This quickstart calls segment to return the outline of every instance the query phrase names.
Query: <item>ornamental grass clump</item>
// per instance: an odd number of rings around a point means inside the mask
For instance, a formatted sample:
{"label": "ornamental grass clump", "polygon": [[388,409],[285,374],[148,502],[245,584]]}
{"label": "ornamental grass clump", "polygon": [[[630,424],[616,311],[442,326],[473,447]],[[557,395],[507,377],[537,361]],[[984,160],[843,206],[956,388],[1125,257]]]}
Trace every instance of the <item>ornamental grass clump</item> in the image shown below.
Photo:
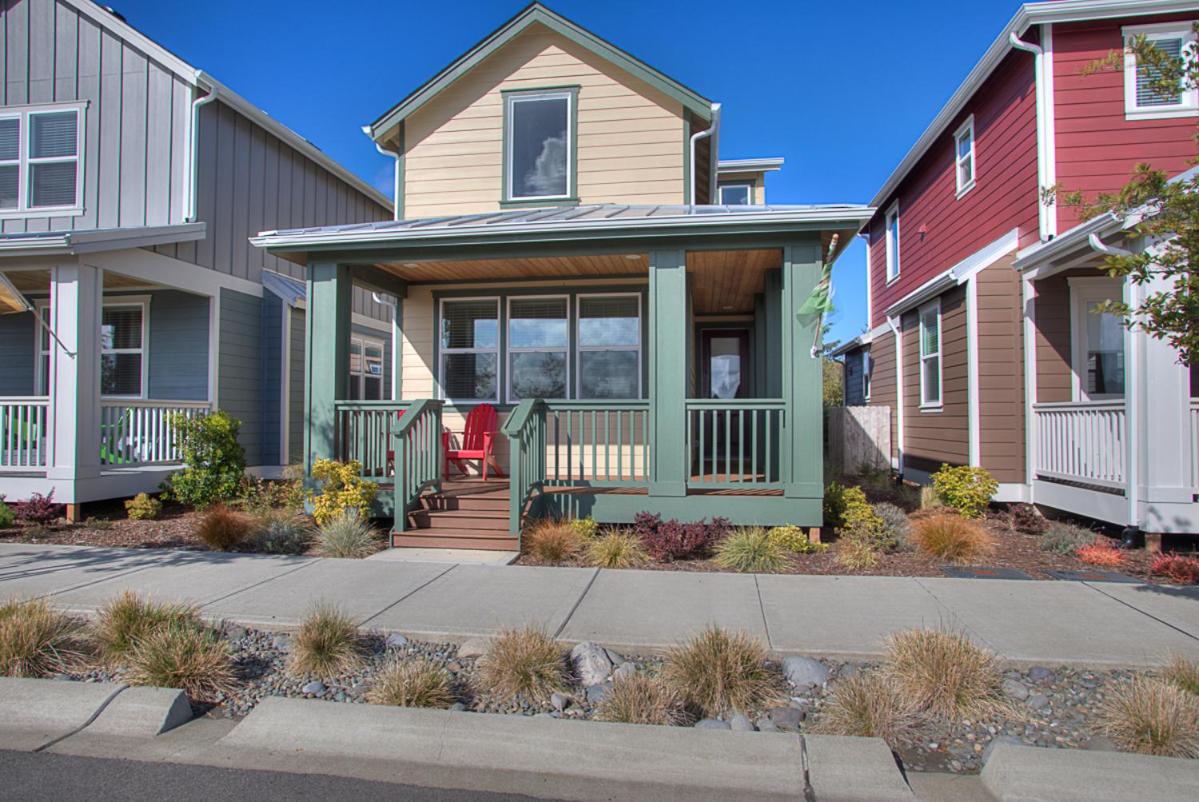
{"label": "ornamental grass clump", "polygon": [[315,537],[309,521],[305,516],[285,511],[273,511],[265,514],[259,518],[257,527],[247,544],[253,552],[269,554],[297,555],[306,553]]}
{"label": "ornamental grass clump", "polygon": [[521,697],[535,704],[546,704],[554,692],[567,693],[570,682],[564,650],[548,633],[529,627],[502,631],[491,641],[488,651],[478,660],[477,667],[480,686],[500,700],[509,701]]}
{"label": "ornamental grass clump", "polygon": [[52,609],[48,603],[39,599],[24,601],[14,599],[0,604],[0,675],[13,677],[36,678],[66,672],[79,665],[87,658],[87,647],[81,622]]}
{"label": "ornamental grass clump", "polygon": [[846,736],[883,738],[893,749],[917,743],[925,726],[924,717],[906,696],[895,680],[877,671],[858,674],[836,682],[813,732]]}
{"label": "ornamental grass clump", "polygon": [[1199,663],[1188,660],[1180,655],[1175,655],[1162,674],[1163,679],[1173,685],[1199,698]]}
{"label": "ornamental grass clump", "polygon": [[934,513],[913,522],[911,538],[917,547],[928,554],[951,563],[971,563],[987,557],[994,551],[996,545],[993,537],[982,524],[951,513]]}
{"label": "ornamental grass clump", "polygon": [[383,669],[377,676],[372,687],[365,696],[367,702],[378,705],[443,709],[451,707],[456,702],[451,676],[445,668],[427,659],[400,660]]}
{"label": "ornamental grass clump", "polygon": [[1130,682],[1108,692],[1101,718],[1105,733],[1120,749],[1143,754],[1187,758],[1199,758],[1199,697],[1167,682],[1147,677],[1135,677]]}
{"label": "ornamental grass clump", "polygon": [[293,639],[288,671],[295,676],[312,675],[323,677],[333,677],[352,670],[360,664],[365,650],[354,620],[334,606],[326,603],[317,603],[303,620]]}
{"label": "ornamental grass clump", "polygon": [[940,720],[951,721],[963,718],[975,718],[1003,712],[1007,709],[1001,692],[1002,676],[997,659],[993,654],[972,644],[964,634],[940,630],[919,629],[891,634],[887,640],[887,658],[883,671],[885,677],[895,685],[906,705]]}
{"label": "ornamental grass clump", "polygon": [[744,632],[730,633],[713,625],[690,640],[674,647],[667,653],[661,676],[671,689],[681,697],[686,705],[709,718],[737,712],[748,713],[784,699],[782,677],[766,663],[767,652],[764,645]]}
{"label": "ornamental grass clump", "polygon": [[343,512],[320,525],[316,536],[318,553],[324,557],[359,559],[372,555],[379,547],[377,533],[366,519],[362,518],[356,508]]}
{"label": "ornamental grass clump", "polygon": [[859,571],[872,569],[878,565],[882,558],[880,553],[866,542],[853,539],[847,539],[839,543],[836,554],[836,560],[837,564],[849,571]]}
{"label": "ornamental grass clump", "polygon": [[573,557],[583,548],[584,542],[582,537],[570,521],[542,520],[532,525],[524,535],[523,542],[527,552],[538,560],[550,564],[559,564]]}
{"label": "ornamental grass clump", "polygon": [[741,527],[736,529],[717,545],[713,562],[725,569],[741,572],[772,573],[784,570],[789,564],[787,552],[777,540],[771,538],[768,530],[763,527]]}
{"label": "ornamental grass clump", "polygon": [[100,610],[92,630],[92,634],[101,660],[109,664],[123,661],[132,653],[138,643],[152,632],[173,625],[186,625],[201,626],[198,610],[195,606],[181,603],[162,603],[149,600],[132,591],[125,591],[105,604]]}
{"label": "ornamental grass clump", "polygon": [[235,549],[250,537],[254,529],[254,521],[246,514],[229,509],[221,502],[208,509],[201,519],[196,532],[197,536],[212,550],[227,551]]}
{"label": "ornamental grass clump", "polygon": [[157,687],[182,689],[191,699],[201,701],[215,701],[234,690],[237,680],[227,644],[216,630],[193,622],[175,621],[151,630],[138,640],[126,658],[127,668],[124,677],[130,684]]}
{"label": "ornamental grass clump", "polygon": [[670,726],[679,725],[686,720],[682,701],[677,693],[661,679],[641,674],[615,679],[599,704],[595,716],[596,720],[619,723]]}
{"label": "ornamental grass clump", "polygon": [[586,544],[586,561],[588,565],[605,568],[629,568],[644,564],[650,559],[637,535],[617,530],[609,530]]}

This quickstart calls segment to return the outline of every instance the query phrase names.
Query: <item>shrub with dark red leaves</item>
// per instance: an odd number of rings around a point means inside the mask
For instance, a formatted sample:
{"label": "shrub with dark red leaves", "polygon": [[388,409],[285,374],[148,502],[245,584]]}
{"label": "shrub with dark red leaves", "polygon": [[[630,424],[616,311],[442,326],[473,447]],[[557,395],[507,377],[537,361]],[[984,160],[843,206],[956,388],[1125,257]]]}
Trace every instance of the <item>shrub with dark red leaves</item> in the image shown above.
{"label": "shrub with dark red leaves", "polygon": [[659,561],[670,561],[702,556],[713,546],[727,535],[731,525],[727,519],[716,517],[709,524],[706,519],[695,522],[682,523],[673,518],[663,522],[658,514],[640,513],[634,519],[634,531],[652,557]]}
{"label": "shrub with dark red leaves", "polygon": [[1048,522],[1032,504],[1018,503],[1010,506],[1011,525],[1014,530],[1031,535],[1042,535],[1048,530]]}
{"label": "shrub with dark red leaves", "polygon": [[1199,558],[1173,554],[1169,555],[1164,554],[1156,557],[1151,565],[1151,573],[1156,576],[1161,576],[1179,584],[1199,584]]}
{"label": "shrub with dark red leaves", "polygon": [[44,496],[39,493],[33,493],[28,500],[13,503],[12,508],[18,519],[37,525],[47,525],[57,520],[60,516],[60,505],[53,502],[54,491],[52,489],[49,494]]}

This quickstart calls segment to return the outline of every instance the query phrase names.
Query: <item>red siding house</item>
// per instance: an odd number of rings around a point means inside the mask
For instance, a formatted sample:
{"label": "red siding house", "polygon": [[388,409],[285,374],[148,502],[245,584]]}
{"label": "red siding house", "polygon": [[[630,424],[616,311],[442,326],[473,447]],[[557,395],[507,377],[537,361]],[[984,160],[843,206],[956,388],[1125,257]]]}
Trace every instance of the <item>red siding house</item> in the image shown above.
{"label": "red siding house", "polygon": [[1086,74],[1085,68],[1142,32],[1171,53],[1195,46],[1192,23],[1199,20],[1199,3],[1115,0],[1063,0],[1023,5],[874,197],[875,216],[862,231],[868,243],[869,318],[866,333],[838,350],[866,390],[848,397],[893,408],[892,464],[905,478],[923,481],[943,463],[985,466],[1001,482],[1000,500],[1027,501],[1150,533],[1199,532],[1199,370],[1185,368],[1169,345],[1126,330],[1118,319],[1094,310],[1104,299],[1134,300],[1150,290],[1108,277],[1101,265],[1109,249],[1146,247],[1128,234],[1133,222],[1107,215],[1081,224],[1076,210],[1055,202],[1058,194],[1078,190],[1087,198],[1120,189],[1139,162],[1177,175],[1190,167],[1199,112],[1199,93],[1182,90],[1170,98],[1153,95],[1129,52],[1122,67]]}

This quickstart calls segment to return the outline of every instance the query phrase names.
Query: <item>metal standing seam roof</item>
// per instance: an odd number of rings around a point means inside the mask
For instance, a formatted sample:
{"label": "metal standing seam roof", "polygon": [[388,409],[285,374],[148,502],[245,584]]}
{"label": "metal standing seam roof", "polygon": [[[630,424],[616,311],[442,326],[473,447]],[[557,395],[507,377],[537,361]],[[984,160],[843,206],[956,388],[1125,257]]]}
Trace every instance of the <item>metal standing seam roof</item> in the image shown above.
{"label": "metal standing seam roof", "polygon": [[512,210],[393,221],[383,221],[263,232],[250,239],[256,246],[268,248],[286,246],[346,243],[375,240],[408,240],[482,236],[495,233],[544,233],[573,231],[627,229],[631,232],[641,228],[678,226],[751,224],[769,222],[788,223],[853,223],[859,226],[870,218],[875,209],[866,205],[844,204],[766,206],[686,205],[634,205],[599,204],[532,210]]}

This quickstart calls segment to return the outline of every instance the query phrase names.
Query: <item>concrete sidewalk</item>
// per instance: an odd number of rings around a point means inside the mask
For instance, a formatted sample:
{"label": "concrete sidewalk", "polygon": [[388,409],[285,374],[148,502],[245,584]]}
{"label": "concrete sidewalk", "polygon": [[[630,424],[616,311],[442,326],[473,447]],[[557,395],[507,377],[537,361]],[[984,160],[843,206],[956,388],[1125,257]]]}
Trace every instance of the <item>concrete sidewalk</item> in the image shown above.
{"label": "concrete sidewalk", "polygon": [[0,598],[44,596],[60,608],[89,613],[122,590],[131,589],[163,599],[185,599],[200,605],[205,616],[276,628],[296,627],[313,601],[333,601],[365,626],[422,638],[455,641],[529,623],[546,629],[565,641],[595,640],[615,649],[646,652],[666,648],[711,624],[751,632],[779,653],[871,658],[881,653],[887,633],[902,629],[943,625],[963,632],[1013,662],[1129,666],[1157,665],[1174,653],[1199,659],[1199,590],[1135,584],[973,579],[734,574],[347,560],[15,544],[0,544]]}

